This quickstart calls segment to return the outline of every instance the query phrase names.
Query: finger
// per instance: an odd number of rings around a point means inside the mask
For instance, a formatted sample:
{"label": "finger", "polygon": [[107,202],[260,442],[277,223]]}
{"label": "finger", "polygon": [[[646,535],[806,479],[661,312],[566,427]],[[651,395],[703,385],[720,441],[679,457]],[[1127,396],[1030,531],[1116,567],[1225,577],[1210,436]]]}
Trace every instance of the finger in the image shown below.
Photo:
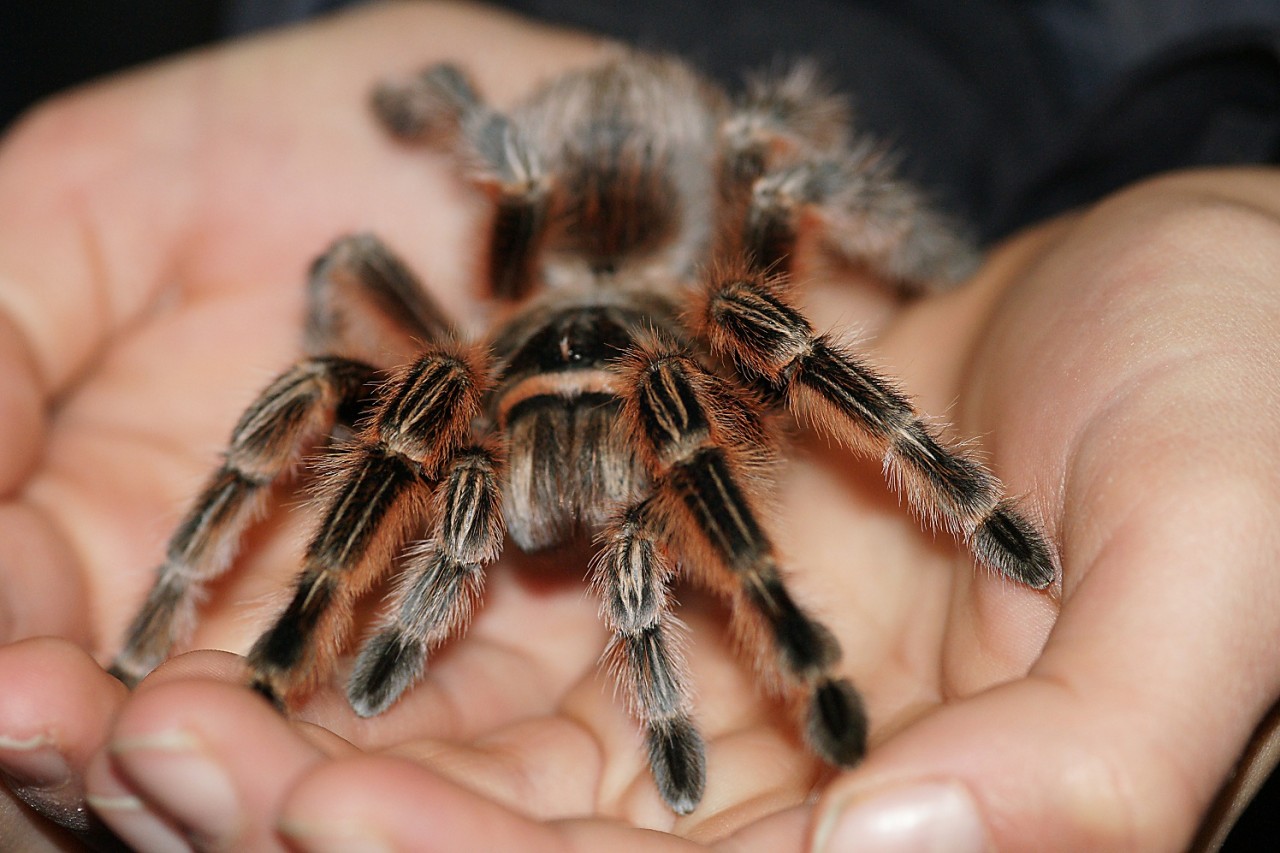
{"label": "finger", "polygon": [[433,772],[518,813],[544,822],[593,813],[619,819],[627,824],[710,841],[805,800],[815,783],[815,760],[796,744],[794,733],[765,719],[748,726],[707,728],[708,787],[696,811],[680,817],[662,800],[646,760],[643,740],[637,726],[599,678],[587,679],[567,698],[564,713],[518,721],[466,743],[434,740],[403,743],[388,751],[399,757],[412,759]]}
{"label": "finger", "polygon": [[602,762],[598,744],[582,726],[564,718],[544,717],[513,725],[470,745],[443,741],[418,741],[402,745],[388,751],[398,757],[411,759],[466,788],[522,814],[545,820],[589,813],[597,809],[597,793]]}
{"label": "finger", "polygon": [[582,819],[545,823],[519,814],[480,795],[446,780],[417,765],[393,758],[365,758],[331,762],[306,776],[288,798],[281,813],[280,830],[297,849],[318,853],[355,849],[442,851],[478,849],[537,851],[590,851],[613,849],[644,851],[689,851],[703,848],[675,837],[608,821]]}
{"label": "finger", "polygon": [[0,503],[0,642],[11,642],[22,638],[45,635],[68,637],[89,647],[93,626],[84,616],[88,612],[86,588],[76,553],[53,518],[38,508],[21,501]]}
{"label": "finger", "polygon": [[753,822],[711,846],[726,853],[749,853],[754,850],[763,853],[802,849],[808,826],[812,816],[812,804],[781,810]]}
{"label": "finger", "polygon": [[386,849],[451,850],[470,849],[482,842],[491,849],[556,850],[562,847],[553,831],[406,761],[386,758],[359,758],[329,763],[306,776],[286,800],[281,811],[280,830],[289,841],[303,851],[334,851],[342,849]]}
{"label": "finger", "polygon": [[143,690],[126,706],[112,732],[104,757],[92,767],[89,779],[90,804],[119,835],[144,850],[174,842],[200,849],[281,850],[274,829],[274,816],[291,784],[307,770],[325,759],[324,753],[265,702],[240,686],[182,677]]}
{"label": "finger", "polygon": [[108,834],[85,807],[84,775],[91,758],[105,740],[113,717],[127,695],[124,687],[104,672],[81,648],[62,640],[36,639],[0,647],[0,683],[6,686],[0,693],[0,770],[13,794],[47,821],[65,828],[86,841],[105,844]]}
{"label": "finger", "polygon": [[30,470],[41,452],[45,419],[45,397],[32,355],[23,344],[19,331],[12,320],[0,314],[0,446],[7,448],[0,456],[0,495],[8,495]]}
{"label": "finger", "polygon": [[837,849],[898,830],[932,838],[967,836],[977,850],[991,842],[1001,849],[1038,845],[1068,849],[1172,849],[1184,846],[1254,726],[1271,702],[1280,677],[1272,648],[1279,596],[1269,558],[1274,520],[1270,505],[1246,493],[1187,501],[1185,489],[1164,488],[1148,477],[1155,490],[1111,538],[1086,571],[1067,562],[1066,572],[1077,578],[1042,655],[1029,676],[943,708],[892,739],[827,793],[817,841]]}

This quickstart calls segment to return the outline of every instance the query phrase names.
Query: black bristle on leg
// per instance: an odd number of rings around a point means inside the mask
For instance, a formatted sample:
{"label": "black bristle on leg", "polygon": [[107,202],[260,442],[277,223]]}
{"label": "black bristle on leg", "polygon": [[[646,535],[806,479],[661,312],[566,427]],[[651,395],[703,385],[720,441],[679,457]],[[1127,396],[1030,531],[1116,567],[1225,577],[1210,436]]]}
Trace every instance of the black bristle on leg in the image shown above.
{"label": "black bristle on leg", "polygon": [[706,775],[705,748],[702,738],[687,716],[651,721],[647,727],[646,738],[651,769],[658,788],[665,802],[677,813],[683,815],[691,813],[698,805],[704,792]]}
{"label": "black bristle on leg", "polygon": [[392,629],[375,636],[361,650],[348,686],[348,699],[354,710],[362,717],[371,717],[383,712],[421,675],[426,659],[425,645]]}
{"label": "black bristle on leg", "polygon": [[972,537],[972,548],[980,561],[1016,581],[1037,589],[1044,589],[1053,583],[1056,573],[1052,550],[1033,525],[1025,519],[1006,501],[1002,501],[978,526]]}
{"label": "black bristle on leg", "polygon": [[284,700],[266,680],[262,679],[253,679],[249,687],[256,693],[266,700],[275,710],[282,714],[288,713]]}
{"label": "black bristle on leg", "polygon": [[838,642],[829,629],[803,612],[794,600],[780,578],[775,575],[764,579],[747,590],[747,596],[764,615],[773,631],[776,644],[789,671],[802,678],[812,677],[827,670],[839,660],[841,654]]}
{"label": "black bristle on leg", "polygon": [[122,670],[119,666],[112,664],[107,670],[108,674],[126,686],[131,688],[136,685],[136,680]]}
{"label": "black bristle on leg", "polygon": [[827,679],[818,683],[812,696],[807,729],[809,743],[816,753],[829,763],[839,766],[853,766],[865,755],[868,732],[868,721],[861,697],[849,681]]}

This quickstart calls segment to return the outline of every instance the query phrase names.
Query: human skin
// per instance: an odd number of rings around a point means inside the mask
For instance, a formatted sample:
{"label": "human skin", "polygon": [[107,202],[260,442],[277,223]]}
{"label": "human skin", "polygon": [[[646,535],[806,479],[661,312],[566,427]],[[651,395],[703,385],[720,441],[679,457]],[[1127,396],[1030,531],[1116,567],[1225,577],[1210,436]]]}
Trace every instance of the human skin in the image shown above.
{"label": "human skin", "polygon": [[[1004,242],[972,280],[953,292],[902,304],[867,280],[821,281],[799,295],[820,328],[856,325],[874,362],[901,380],[923,411],[946,416],[1041,521],[1062,555],[1062,583],[1039,593],[981,571],[946,537],[925,533],[884,487],[878,464],[802,438],[782,484],[774,529],[797,595],[832,627],[846,651],[841,667],[864,691],[873,725],[871,754],[859,768],[836,775],[809,758],[779,703],[760,695],[727,636],[723,606],[694,589],[679,588],[698,718],[708,742],[708,790],[699,810],[678,819],[657,798],[635,726],[596,663],[607,638],[583,583],[584,555],[535,560],[512,552],[489,570],[485,603],[467,636],[440,652],[422,685],[382,717],[360,721],[345,707],[337,677],[285,719],[244,688],[241,658],[223,651],[192,651],[163,666],[131,696],[103,671],[162,554],[164,540],[255,390],[298,355],[304,269],[336,235],[374,230],[418,269],[446,310],[473,327],[483,316],[473,265],[484,209],[437,157],[388,141],[363,108],[371,81],[447,58],[463,61],[496,103],[508,103],[542,78],[599,56],[600,42],[475,7],[401,3],[369,9],[158,66],[58,99],[21,123],[0,148],[0,560],[0,766],[13,782],[0,810],[0,837],[20,850],[75,849],[79,838],[105,844],[105,824],[138,849],[331,849],[378,842],[393,849],[693,849],[775,850],[856,840],[874,824],[885,850],[928,834],[1003,849],[1182,849],[1280,688],[1280,581],[1273,569],[1280,547],[1280,174],[1262,169],[1162,177]],[[243,560],[207,601],[191,648],[245,650],[287,585],[307,524],[296,495],[282,493],[281,508],[249,536]],[[933,821],[837,824],[835,814],[857,803],[865,815],[932,817]]]}

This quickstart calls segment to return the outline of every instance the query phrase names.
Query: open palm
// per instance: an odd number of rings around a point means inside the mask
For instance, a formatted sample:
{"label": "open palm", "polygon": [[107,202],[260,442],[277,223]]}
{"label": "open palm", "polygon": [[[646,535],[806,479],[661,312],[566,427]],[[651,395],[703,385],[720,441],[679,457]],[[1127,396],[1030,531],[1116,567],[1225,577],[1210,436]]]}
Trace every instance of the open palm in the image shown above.
{"label": "open palm", "polygon": [[[595,56],[596,43],[462,6],[386,6],[142,73],[49,107],[11,137],[0,161],[0,437],[10,449],[0,459],[0,638],[53,637],[0,647],[0,760],[18,796],[0,816],[14,838],[70,845],[60,825],[107,844],[82,808],[86,791],[100,817],[132,845],[259,848],[376,838],[394,846],[594,849],[606,843],[679,847],[687,842],[635,828],[664,829],[697,841],[781,849],[833,831],[814,815],[864,799],[872,809],[949,819],[949,838],[1008,846],[1183,845],[1280,683],[1268,638],[1278,630],[1280,585],[1264,568],[1275,555],[1276,429],[1256,413],[1275,409],[1277,296],[1255,288],[1259,264],[1280,270],[1274,175],[1189,176],[1122,196],[1081,219],[1051,225],[1008,244],[966,288],[901,308],[872,286],[822,286],[805,297],[818,324],[853,324],[874,333],[874,358],[901,379],[925,411],[947,413],[961,435],[976,435],[995,469],[1062,547],[1062,587],[1040,594],[977,571],[949,539],[924,534],[884,487],[877,464],[802,437],[782,483],[775,529],[797,596],[834,628],[846,652],[843,668],[867,694],[874,750],[862,768],[837,778],[807,755],[784,709],[760,692],[729,641],[722,604],[692,588],[679,588],[699,724],[708,738],[708,792],[696,813],[677,820],[656,795],[637,730],[596,664],[607,638],[583,581],[586,555],[506,556],[489,571],[484,604],[467,636],[434,658],[425,682],[383,716],[361,721],[347,708],[335,677],[287,722],[243,688],[238,656],[196,651],[161,667],[132,697],[101,671],[148,584],[166,535],[255,391],[298,354],[303,270],[335,235],[372,229],[403,253],[464,326],[482,317],[470,262],[484,211],[435,160],[387,141],[361,108],[370,80],[446,58],[464,60],[500,103],[547,74]],[[206,603],[191,648],[246,650],[287,587],[308,522],[298,494],[282,488],[274,512],[249,536],[244,557]],[[1221,259],[1207,251],[1244,231],[1259,257]],[[1189,200],[1208,199],[1213,212],[1185,213]],[[866,815],[836,832],[869,831]]]}

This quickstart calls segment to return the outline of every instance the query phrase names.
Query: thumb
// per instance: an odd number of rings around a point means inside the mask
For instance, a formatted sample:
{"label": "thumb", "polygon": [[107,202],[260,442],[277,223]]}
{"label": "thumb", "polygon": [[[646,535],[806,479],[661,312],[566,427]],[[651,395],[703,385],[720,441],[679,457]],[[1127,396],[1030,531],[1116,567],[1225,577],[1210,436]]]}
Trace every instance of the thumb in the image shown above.
{"label": "thumb", "polygon": [[1129,711],[1092,706],[1060,685],[1029,679],[948,708],[921,723],[889,745],[862,769],[839,780],[826,794],[814,832],[815,851],[904,850],[986,850],[1179,849],[1194,832],[1194,822],[1213,793],[1146,738]]}
{"label": "thumb", "polygon": [[1040,657],[1027,676],[943,706],[884,742],[859,768],[840,777],[824,792],[812,833],[815,850],[1184,850],[1230,769],[1274,698],[1280,675],[1272,646],[1277,632],[1277,587],[1266,558],[1268,511],[1250,496],[1217,494],[1215,499],[1156,506],[1111,536],[1085,571],[1068,571],[1061,615]]}

